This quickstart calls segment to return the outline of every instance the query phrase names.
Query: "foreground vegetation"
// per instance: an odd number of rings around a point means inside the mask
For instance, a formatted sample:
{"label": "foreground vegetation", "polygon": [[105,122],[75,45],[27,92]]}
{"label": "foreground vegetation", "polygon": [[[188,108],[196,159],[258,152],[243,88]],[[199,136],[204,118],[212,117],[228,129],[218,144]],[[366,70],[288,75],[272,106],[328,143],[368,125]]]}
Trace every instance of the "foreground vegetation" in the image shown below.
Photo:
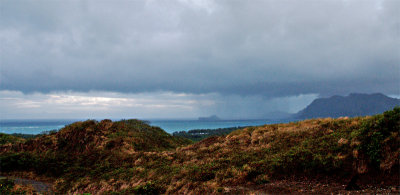
{"label": "foreground vegetation", "polygon": [[159,128],[150,126],[138,120],[130,120],[115,122],[109,120],[80,122],[72,124],[56,132],[25,141],[19,139],[0,144],[0,166],[2,175],[21,175],[22,177],[45,178],[53,183],[54,190],[61,193],[135,193],[139,194],[152,193],[243,193],[258,192],[287,193],[291,192],[318,193],[341,192],[350,180],[355,180],[356,186],[367,192],[376,193],[377,186],[384,189],[388,188],[390,192],[397,192],[389,187],[399,185],[400,123],[400,107],[382,114],[368,117],[329,119],[315,119],[285,124],[278,124],[244,128],[223,136],[211,137],[193,144],[190,140],[169,135]]}
{"label": "foreground vegetation", "polygon": [[173,136],[186,138],[191,140],[195,142],[197,142],[209,137],[216,136],[225,136],[234,131],[240,129],[247,128],[245,127],[231,127],[227,128],[209,129],[197,129],[186,131],[178,131],[173,133]]}

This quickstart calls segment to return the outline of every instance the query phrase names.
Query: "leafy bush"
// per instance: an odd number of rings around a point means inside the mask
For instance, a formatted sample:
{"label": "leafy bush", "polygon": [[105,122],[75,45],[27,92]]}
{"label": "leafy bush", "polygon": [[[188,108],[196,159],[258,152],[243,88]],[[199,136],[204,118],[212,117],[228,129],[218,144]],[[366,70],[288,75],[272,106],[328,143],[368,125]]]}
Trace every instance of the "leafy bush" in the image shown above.
{"label": "leafy bush", "polygon": [[205,164],[207,165],[195,166],[189,167],[189,179],[191,179],[193,181],[208,181],[215,178],[215,175],[216,171],[214,166],[210,164]]}
{"label": "leafy bush", "polygon": [[223,136],[227,135],[232,132],[236,130],[245,128],[246,126],[242,127],[230,127],[226,128],[210,129],[196,129],[187,131],[181,131],[173,132],[173,136],[176,137],[180,137],[189,139],[195,142],[196,142],[200,141],[209,137],[216,136]]}
{"label": "leafy bush", "polygon": [[6,144],[9,143],[13,144],[14,143],[19,142],[17,141],[22,141],[22,139],[15,136],[2,133],[0,133],[0,145]]}
{"label": "leafy bush", "polygon": [[5,178],[0,178],[0,194],[12,194],[12,190],[14,186],[15,185],[13,181]]}
{"label": "leafy bush", "polygon": [[147,195],[147,194],[151,195],[164,193],[166,191],[163,188],[156,183],[151,181],[149,181],[142,185],[136,186],[133,190],[134,193],[136,194]]}
{"label": "leafy bush", "polygon": [[400,129],[400,107],[397,107],[392,110],[387,111],[382,114],[373,116],[371,119],[364,120],[359,130],[352,135],[362,143],[357,148],[368,156],[370,161],[370,164],[375,167],[378,168],[383,157],[384,152],[383,150],[387,144],[391,141],[393,145],[390,147],[395,149],[399,147],[399,143],[395,139],[397,138],[390,136],[394,133],[398,133]]}

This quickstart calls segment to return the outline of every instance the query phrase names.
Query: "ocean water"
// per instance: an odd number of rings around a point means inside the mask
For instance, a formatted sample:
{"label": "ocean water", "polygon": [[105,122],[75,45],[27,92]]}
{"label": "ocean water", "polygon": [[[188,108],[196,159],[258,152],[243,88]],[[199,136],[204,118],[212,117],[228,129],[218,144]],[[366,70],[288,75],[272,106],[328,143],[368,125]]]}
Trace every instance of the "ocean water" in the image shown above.
{"label": "ocean water", "polygon": [[150,120],[151,125],[160,127],[169,133],[172,133],[176,131],[186,131],[194,129],[214,129],[232,127],[255,126],[259,126],[267,124],[278,123],[280,123],[280,121],[263,120],[232,120],[210,121],[188,120],[153,120],[155,121]]}
{"label": "ocean water", "polygon": [[30,134],[37,134],[41,133],[45,131],[56,130],[58,130],[64,127],[68,124],[75,122],[74,120],[0,120],[0,132],[3,133],[11,134],[15,133]]}
{"label": "ocean water", "polygon": [[[168,133],[172,133],[176,131],[186,131],[194,129],[213,129],[231,127],[256,126],[260,126],[260,125],[277,123],[288,122],[284,120],[232,120],[210,121],[188,120],[148,120],[152,126],[157,126],[163,129]],[[76,121],[83,121],[81,120],[0,120],[0,132],[10,134],[14,133],[31,134],[38,134],[47,131],[54,130],[58,130]]]}

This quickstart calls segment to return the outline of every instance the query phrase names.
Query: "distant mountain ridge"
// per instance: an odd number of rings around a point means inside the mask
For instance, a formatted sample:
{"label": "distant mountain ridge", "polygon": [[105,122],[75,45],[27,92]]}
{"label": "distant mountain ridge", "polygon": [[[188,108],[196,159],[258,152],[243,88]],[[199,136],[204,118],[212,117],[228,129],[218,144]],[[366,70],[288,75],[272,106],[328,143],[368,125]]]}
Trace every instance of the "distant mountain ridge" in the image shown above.
{"label": "distant mountain ridge", "polygon": [[328,98],[319,98],[315,100],[309,105],[304,109],[295,114],[293,118],[301,119],[312,118],[327,117],[331,117],[335,118],[343,116],[353,117],[358,116],[375,115],[394,108],[395,107],[400,105],[400,99],[392,98],[380,93],[368,94],[352,93],[347,96],[340,96],[336,95]]}

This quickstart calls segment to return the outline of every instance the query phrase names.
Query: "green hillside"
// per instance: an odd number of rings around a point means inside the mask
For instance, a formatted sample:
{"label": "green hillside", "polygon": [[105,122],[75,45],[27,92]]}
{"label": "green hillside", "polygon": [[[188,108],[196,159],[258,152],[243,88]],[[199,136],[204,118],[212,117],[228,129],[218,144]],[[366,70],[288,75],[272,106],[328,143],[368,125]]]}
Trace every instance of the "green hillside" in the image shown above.
{"label": "green hillside", "polygon": [[17,175],[34,178],[45,178],[52,181],[54,191],[62,193],[122,194],[131,193],[143,194],[166,193],[234,193],[346,193],[344,188],[351,179],[355,180],[356,186],[361,188],[358,193],[396,193],[399,184],[400,124],[400,107],[375,116],[351,118],[326,119],[315,119],[285,124],[278,124],[244,128],[233,132],[225,136],[211,137],[193,144],[187,139],[171,136],[159,128],[150,126],[138,120],[112,122],[108,120],[79,122],[70,125],[56,133],[41,136],[22,143],[0,145],[2,175]]}

